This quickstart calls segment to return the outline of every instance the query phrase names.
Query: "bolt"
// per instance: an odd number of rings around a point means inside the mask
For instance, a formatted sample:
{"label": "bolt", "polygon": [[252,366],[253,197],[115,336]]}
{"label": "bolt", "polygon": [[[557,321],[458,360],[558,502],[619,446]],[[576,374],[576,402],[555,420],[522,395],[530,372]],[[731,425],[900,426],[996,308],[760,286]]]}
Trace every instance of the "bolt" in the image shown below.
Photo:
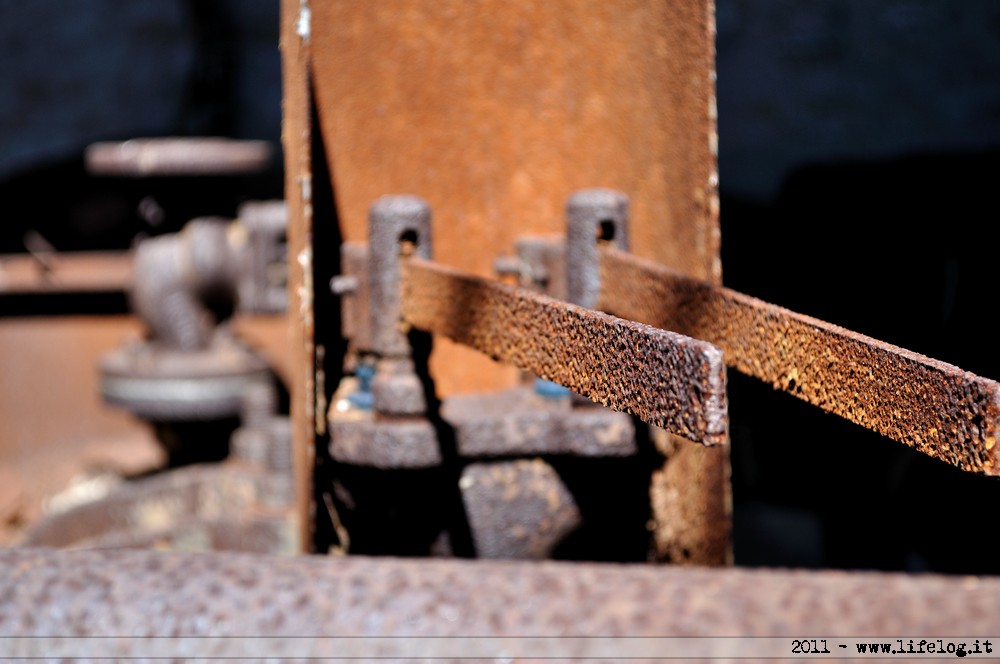
{"label": "bolt", "polygon": [[600,278],[598,252],[598,240],[612,241],[621,250],[628,250],[628,199],[624,193],[608,189],[589,189],[576,192],[569,197],[566,205],[567,223],[567,277],[569,302],[589,308],[595,308],[600,291]]}
{"label": "bolt", "polygon": [[353,294],[359,288],[359,280],[356,276],[350,275],[338,275],[330,279],[330,289],[332,294],[339,296]]}

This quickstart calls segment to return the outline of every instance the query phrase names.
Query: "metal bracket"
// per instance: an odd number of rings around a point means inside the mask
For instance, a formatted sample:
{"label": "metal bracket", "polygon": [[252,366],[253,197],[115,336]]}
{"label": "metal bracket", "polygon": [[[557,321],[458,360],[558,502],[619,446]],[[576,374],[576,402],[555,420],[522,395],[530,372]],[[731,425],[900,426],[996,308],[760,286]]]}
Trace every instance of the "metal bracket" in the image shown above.
{"label": "metal bracket", "polygon": [[332,281],[331,290],[341,295],[346,331],[352,335],[351,343],[355,365],[361,352],[375,354],[374,375],[370,382],[372,410],[346,406],[343,413],[338,411],[342,401],[336,399],[329,415],[330,453],[334,459],[345,463],[386,468],[424,468],[440,465],[442,459],[435,429],[427,418],[427,398],[413,362],[410,344],[402,325],[400,298],[400,255],[404,250],[429,259],[431,252],[431,212],[428,204],[416,196],[384,196],[373,204],[369,213],[369,245],[345,244],[342,248],[342,264],[352,271]]}
{"label": "metal bracket", "polygon": [[628,251],[628,199],[625,194],[611,189],[589,189],[576,192],[569,197],[566,207],[567,228],[566,245],[566,260],[568,301],[589,308],[596,308],[601,288],[598,243],[602,241],[611,243],[622,251]]}

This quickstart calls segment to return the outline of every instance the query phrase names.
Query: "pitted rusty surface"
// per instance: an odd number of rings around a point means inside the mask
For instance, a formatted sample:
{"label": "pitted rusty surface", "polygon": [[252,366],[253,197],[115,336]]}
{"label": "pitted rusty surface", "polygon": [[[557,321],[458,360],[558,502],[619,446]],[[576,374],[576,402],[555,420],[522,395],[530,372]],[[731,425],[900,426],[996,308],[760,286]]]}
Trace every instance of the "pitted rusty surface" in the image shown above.
{"label": "pitted rusty surface", "polygon": [[478,557],[489,559],[547,559],[560,541],[581,524],[581,514],[571,494],[554,469],[542,459],[533,459],[470,464],[463,470],[459,485]]}
{"label": "pitted rusty surface", "polygon": [[394,416],[414,416],[425,415],[427,411],[427,399],[424,391],[424,387],[416,373],[412,359],[380,359],[376,365],[376,371],[371,385],[374,409],[379,415]]}
{"label": "pitted rusty surface", "polygon": [[405,321],[417,328],[442,334],[497,359],[563,385],[615,410],[628,412],[690,440],[711,445],[725,442],[727,419],[724,370],[721,351],[709,343],[562,302],[526,290],[462,274],[447,267],[416,258],[403,262],[402,309]]}
{"label": "pitted rusty surface", "polygon": [[600,236],[610,232],[612,237],[607,239],[622,251],[628,251],[628,198],[623,192],[607,189],[589,189],[574,192],[568,199],[566,205],[567,231],[566,242],[567,288],[569,302],[594,309],[600,294],[600,278],[598,244]]}
{"label": "pitted rusty surface", "polygon": [[722,349],[727,364],[812,404],[964,470],[991,475],[1000,475],[997,440],[1000,423],[1000,384],[930,358],[712,284],[682,276],[662,266],[613,250],[602,250],[603,288],[600,309],[717,344]]}
{"label": "pitted rusty surface", "polygon": [[[615,636],[674,636],[911,635],[940,636],[993,634],[1000,611],[1000,579],[925,575],[698,568],[533,562],[377,559],[360,557],[276,556],[135,551],[61,551],[15,548],[0,550],[0,634],[22,636],[298,636]],[[144,657],[142,640],[122,639],[120,656]],[[77,638],[81,658],[93,643]],[[541,649],[536,657],[559,654]],[[359,655],[346,649],[340,656]]]}
{"label": "pitted rusty surface", "polygon": [[330,432],[329,453],[334,460],[344,463],[381,468],[426,468],[441,465],[442,458],[436,432],[429,419],[417,417],[393,417],[382,419],[331,419],[329,423]]}
{"label": "pitted rusty surface", "polygon": [[403,195],[385,195],[376,200],[369,209],[369,304],[371,344],[373,352],[385,357],[406,358],[410,353],[409,343],[399,323],[400,315],[399,288],[401,242],[406,238],[413,243],[413,252],[423,258],[431,258],[431,210],[426,201],[415,196]]}

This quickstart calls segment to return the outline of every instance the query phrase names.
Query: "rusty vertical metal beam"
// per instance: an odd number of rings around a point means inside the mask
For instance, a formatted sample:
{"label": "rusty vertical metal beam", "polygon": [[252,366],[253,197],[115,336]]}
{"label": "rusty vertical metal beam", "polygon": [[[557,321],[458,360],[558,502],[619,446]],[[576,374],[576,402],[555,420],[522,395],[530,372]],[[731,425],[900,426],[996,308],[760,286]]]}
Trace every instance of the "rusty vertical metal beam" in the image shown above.
{"label": "rusty vertical metal beam", "polygon": [[311,236],[312,232],[312,170],[310,154],[313,135],[310,120],[311,95],[310,88],[309,3],[305,0],[282,0],[280,44],[283,74],[283,111],[282,142],[284,154],[285,189],[288,209],[287,244],[288,248],[289,336],[292,352],[289,391],[292,428],[295,487],[295,499],[301,521],[301,546],[304,551],[311,550],[315,517],[312,483],[315,449],[315,365]]}
{"label": "rusty vertical metal beam", "polygon": [[[386,193],[405,192],[424,197],[435,211],[435,260],[481,276],[493,276],[492,262],[521,235],[561,232],[566,196],[586,187],[611,187],[629,194],[633,217],[633,243],[643,254],[700,277],[719,273],[713,103],[714,50],[711,0],[554,0],[547,2],[488,0],[473,5],[461,0],[396,0],[390,4],[311,0],[313,63],[321,130],[333,162],[345,241],[364,241],[369,204]],[[431,369],[442,396],[510,387],[516,383],[516,373],[444,340],[435,346]]]}

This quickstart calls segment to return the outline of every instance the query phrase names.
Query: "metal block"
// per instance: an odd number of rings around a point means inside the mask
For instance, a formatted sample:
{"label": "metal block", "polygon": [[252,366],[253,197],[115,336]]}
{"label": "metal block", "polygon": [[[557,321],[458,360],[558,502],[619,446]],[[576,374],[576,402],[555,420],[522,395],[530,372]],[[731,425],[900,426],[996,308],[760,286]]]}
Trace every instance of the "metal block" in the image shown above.
{"label": "metal block", "polygon": [[531,389],[520,388],[496,393],[452,396],[442,404],[442,416],[454,428],[458,455],[468,458],[544,454],[567,454],[581,456],[626,456],[636,453],[635,431],[631,418],[623,413],[601,408],[572,409],[568,399],[551,399],[539,396]]}
{"label": "metal block", "polygon": [[475,545],[477,555],[482,558],[541,559],[548,557],[561,540],[581,523],[580,512],[568,490],[552,467],[541,459],[471,464],[464,469],[459,482]]}
{"label": "metal block", "polygon": [[101,393],[106,402],[126,408],[140,417],[161,421],[174,420],[209,419],[232,416],[241,412],[245,390],[260,385],[270,385],[273,379],[270,369],[264,360],[227,335],[217,334],[213,343],[204,350],[178,350],[147,342],[133,342],[106,354],[100,361]]}
{"label": "metal block", "polygon": [[364,419],[348,420],[332,419],[329,423],[330,436],[329,453],[334,460],[344,463],[382,468],[425,468],[440,465],[442,461],[441,453],[435,430],[428,420],[421,418],[392,418],[386,420]]}
{"label": "metal block", "polygon": [[373,407],[380,415],[395,416],[408,416],[427,415],[427,402],[424,392],[424,387],[414,369],[413,361],[409,359],[384,359],[377,362],[374,376],[372,381]]}

